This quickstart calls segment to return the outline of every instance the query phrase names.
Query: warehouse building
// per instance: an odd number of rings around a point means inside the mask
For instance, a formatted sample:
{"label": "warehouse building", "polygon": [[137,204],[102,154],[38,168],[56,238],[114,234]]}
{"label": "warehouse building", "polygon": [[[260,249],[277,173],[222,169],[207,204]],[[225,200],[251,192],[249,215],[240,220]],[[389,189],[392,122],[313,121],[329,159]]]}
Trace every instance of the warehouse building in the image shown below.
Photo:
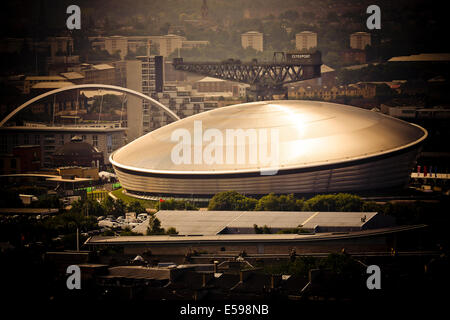
{"label": "warehouse building", "polygon": [[[308,233],[341,232],[359,231],[364,230],[392,226],[395,222],[392,217],[385,216],[375,212],[300,212],[278,211],[206,211],[174,210],[161,210],[156,213],[156,217],[161,221],[161,227],[167,229],[174,226],[180,235],[206,235],[233,234],[255,234],[255,224],[259,227],[267,226],[271,233],[281,232],[297,228],[303,232]],[[145,234],[148,226],[148,221],[147,221],[136,227],[133,231]]]}

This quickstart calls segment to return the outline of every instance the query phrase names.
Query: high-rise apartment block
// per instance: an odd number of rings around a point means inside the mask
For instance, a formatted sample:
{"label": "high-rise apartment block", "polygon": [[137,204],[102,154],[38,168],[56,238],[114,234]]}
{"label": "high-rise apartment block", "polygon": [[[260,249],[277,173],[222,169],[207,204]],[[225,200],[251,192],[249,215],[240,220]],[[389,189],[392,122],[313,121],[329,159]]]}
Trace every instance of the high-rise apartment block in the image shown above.
{"label": "high-rise apartment block", "polygon": [[[149,96],[154,97],[157,92],[161,92],[163,89],[163,56],[140,56],[135,60],[126,60],[126,84],[127,88],[140,92]],[[132,141],[140,136],[144,133],[152,130],[149,126],[151,113],[150,112],[152,108],[149,102],[133,96],[128,96],[127,105],[127,113],[128,141]]]}
{"label": "high-rise apartment block", "polygon": [[255,31],[250,31],[243,34],[241,34],[241,40],[242,46],[244,49],[248,47],[250,47],[256,50],[257,51],[263,51],[263,34],[259,32]]}
{"label": "high-rise apartment block", "polygon": [[357,32],[350,35],[350,46],[352,49],[356,49],[363,50],[365,49],[367,45],[371,46],[371,36],[369,33],[365,32]]}
{"label": "high-rise apartment block", "polygon": [[300,51],[308,51],[309,49],[316,48],[317,46],[317,33],[312,32],[308,31],[304,31],[297,34],[296,35],[296,49]]}

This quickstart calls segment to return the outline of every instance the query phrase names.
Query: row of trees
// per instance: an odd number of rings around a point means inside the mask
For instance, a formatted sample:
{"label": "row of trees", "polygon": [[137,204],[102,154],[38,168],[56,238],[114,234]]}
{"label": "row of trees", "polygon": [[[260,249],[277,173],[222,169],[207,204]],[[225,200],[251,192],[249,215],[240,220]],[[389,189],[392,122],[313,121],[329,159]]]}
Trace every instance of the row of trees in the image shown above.
{"label": "row of trees", "polygon": [[355,195],[342,193],[327,195],[317,195],[307,200],[295,198],[293,194],[285,195],[276,195],[272,193],[263,197],[258,200],[254,198],[245,196],[235,191],[227,191],[216,194],[210,201],[208,206],[208,210],[229,210],[258,211],[365,211],[370,209],[370,205],[362,201],[360,197]]}

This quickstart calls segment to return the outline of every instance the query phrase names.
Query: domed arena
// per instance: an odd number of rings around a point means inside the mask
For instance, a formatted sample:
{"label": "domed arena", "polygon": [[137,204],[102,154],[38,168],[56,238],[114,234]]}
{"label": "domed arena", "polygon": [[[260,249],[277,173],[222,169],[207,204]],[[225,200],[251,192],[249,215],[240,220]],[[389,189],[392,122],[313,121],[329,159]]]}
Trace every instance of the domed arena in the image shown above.
{"label": "domed arena", "polygon": [[288,193],[303,194],[338,192],[355,192],[402,187],[407,184],[423,141],[427,136],[427,131],[419,126],[375,112],[351,106],[324,102],[289,100],[276,100],[233,105],[194,115],[172,123],[149,133],[133,141],[112,154],[110,160],[123,187],[128,194],[140,197],[179,197],[208,198],[221,191],[234,190],[247,195],[262,195],[270,193],[284,194]]}

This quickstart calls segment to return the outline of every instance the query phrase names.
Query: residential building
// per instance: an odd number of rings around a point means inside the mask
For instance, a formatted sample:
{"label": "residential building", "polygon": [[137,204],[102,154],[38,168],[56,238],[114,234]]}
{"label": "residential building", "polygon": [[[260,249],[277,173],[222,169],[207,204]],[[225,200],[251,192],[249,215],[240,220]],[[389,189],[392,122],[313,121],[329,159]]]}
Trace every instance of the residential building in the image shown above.
{"label": "residential building", "polygon": [[[126,87],[153,97],[156,92],[163,92],[163,56],[140,56],[135,60],[126,60]],[[131,141],[141,136],[145,132],[143,125],[145,123],[149,123],[150,111],[151,107],[148,101],[145,101],[139,98],[130,96],[127,102],[127,127],[129,128],[128,135],[128,141]],[[157,107],[155,111],[160,111]]]}
{"label": "residential building", "polygon": [[350,47],[353,49],[365,50],[365,49],[367,45],[371,46],[371,34],[366,32],[357,32],[350,35]]}
{"label": "residential building", "polygon": [[317,47],[317,33],[312,32],[308,31],[302,31],[304,32],[297,33],[296,36],[296,49],[303,52]]}
{"label": "residential building", "polygon": [[161,36],[159,40],[159,52],[161,56],[167,57],[172,53],[177,50],[181,49],[183,46],[183,42],[186,38],[177,35],[169,34],[170,35]]}
{"label": "residential building", "polygon": [[205,77],[195,83],[193,88],[197,90],[199,92],[231,92],[232,90],[232,82],[221,79],[214,78],[210,77]]}
{"label": "residential building", "polygon": [[243,34],[241,34],[241,43],[243,48],[251,47],[257,51],[263,51],[263,34],[259,32],[255,31],[250,31]]}
{"label": "residential building", "polygon": [[81,74],[84,75],[84,82],[87,83],[102,84],[111,85],[115,85],[116,81],[116,77],[115,68],[108,64],[88,65],[84,64],[84,65],[81,69]]}
{"label": "residential building", "polygon": [[[156,95],[157,100],[168,107],[181,118],[184,118],[199,113],[215,109],[219,106],[217,101],[210,100],[206,97],[192,90],[192,88],[188,87],[165,86],[163,92],[158,92]],[[144,134],[165,125],[171,122],[171,118],[163,111],[153,106],[150,111],[152,115],[148,117],[149,120],[147,124],[144,117]]]}
{"label": "residential building", "polygon": [[182,43],[182,48],[185,49],[191,49],[200,47],[207,46],[209,45],[209,41],[201,40],[183,40]]}
{"label": "residential building", "polygon": [[49,167],[53,166],[53,161],[52,157],[57,149],[70,141],[75,136],[80,136],[83,140],[99,150],[103,155],[103,163],[109,164],[109,157],[112,152],[125,144],[125,138],[126,128],[116,127],[115,124],[106,124],[67,126],[48,126],[40,124],[27,124],[23,126],[9,126],[0,128],[0,152],[3,153],[11,154],[16,146],[32,144],[40,147],[41,155],[40,159],[42,166]]}
{"label": "residential building", "polygon": [[90,37],[91,46],[100,50],[105,50],[111,55],[119,52],[121,60],[131,52],[135,54],[139,48],[145,47],[148,53],[153,46],[159,48],[159,55],[166,57],[173,53],[175,51],[182,48],[189,49],[209,45],[209,41],[199,40],[188,40],[182,36],[174,34],[167,34],[169,35],[153,36],[121,36],[99,37]]}
{"label": "residential building", "polygon": [[315,99],[327,101],[335,100],[340,97],[360,97],[368,99],[376,97],[377,84],[373,83],[357,83],[344,86],[329,86],[323,85],[294,87],[294,86],[289,87],[289,97],[301,100],[306,99]]}
{"label": "residential building", "polygon": [[112,55],[118,52],[122,60],[128,53],[128,41],[127,37],[119,36],[110,36],[112,37],[108,37],[104,38],[104,48],[108,53]]}

